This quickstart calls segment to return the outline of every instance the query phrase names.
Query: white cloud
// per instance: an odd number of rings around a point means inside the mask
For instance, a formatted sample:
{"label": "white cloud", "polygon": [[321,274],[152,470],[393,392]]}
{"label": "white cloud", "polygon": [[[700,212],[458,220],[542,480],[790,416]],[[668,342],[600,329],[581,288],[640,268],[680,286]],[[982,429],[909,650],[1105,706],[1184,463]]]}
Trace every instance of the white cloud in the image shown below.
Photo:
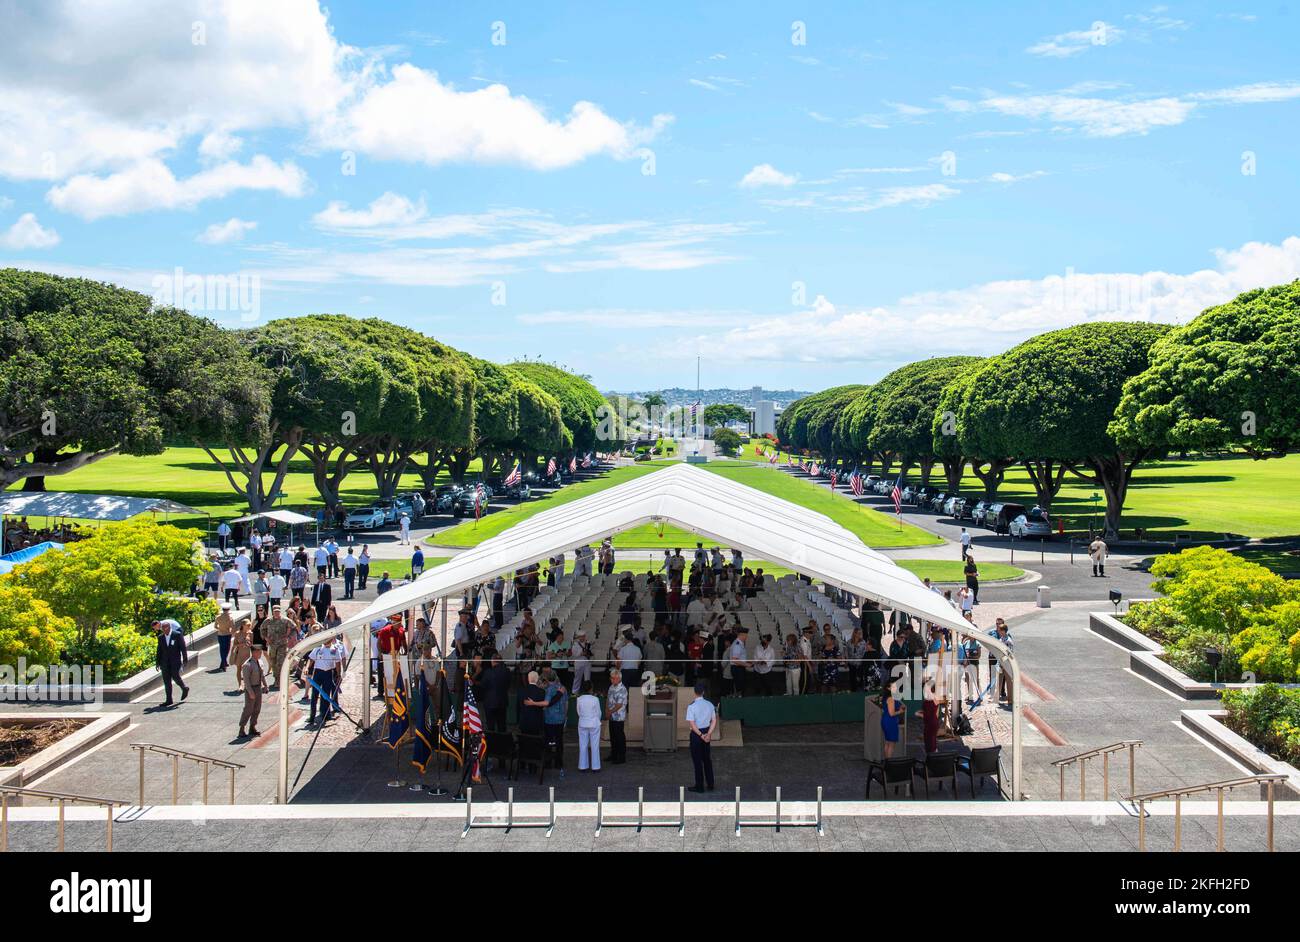
{"label": "white cloud", "polygon": [[1031,55],[1053,58],[1070,58],[1083,53],[1091,48],[1109,45],[1119,41],[1124,35],[1124,31],[1104,21],[1096,21],[1087,29],[1067,32],[1048,37],[1029,47],[1025,51]]}
{"label": "white cloud", "polygon": [[56,208],[89,220],[156,209],[189,209],[206,200],[223,197],[240,190],[270,191],[293,197],[301,196],[307,189],[306,174],[291,161],[280,164],[263,155],[257,155],[248,163],[226,162],[203,170],[187,178],[178,179],[162,161],[154,159],[141,161],[122,171],[104,176],[85,174],[76,176],[48,191],[47,200]]}
{"label": "white cloud", "polygon": [[742,311],[702,310],[633,310],[613,308],[573,311],[553,310],[521,315],[516,318],[517,323],[529,326],[575,327],[616,331],[671,328],[696,328],[734,324],[738,318],[747,318],[749,313]]}
{"label": "white cloud", "polygon": [[[359,49],[338,40],[318,0],[133,0],[129,17],[116,5],[51,1],[5,9],[9,18],[0,39],[0,177],[68,183],[86,206],[130,206],[123,211],[184,208],[193,202],[165,178],[174,175],[165,162],[191,145],[203,162],[229,170],[246,133],[263,129],[287,130],[308,147],[355,150],[372,157],[437,165],[449,161],[507,163],[543,169],[568,166],[598,154],[627,159],[668,125],[671,116],[657,115],[645,126],[615,120],[591,102],[577,101],[561,118],[499,84],[462,92],[433,73],[402,62],[391,65],[383,59],[406,54],[398,47]],[[86,193],[91,188],[132,189],[131,199],[117,200]],[[54,190],[50,200],[70,198],[61,190]]]}
{"label": "white cloud", "polygon": [[453,161],[522,165],[543,171],[566,167],[598,154],[628,159],[643,144],[655,138],[672,120],[670,115],[656,115],[648,128],[616,121],[591,102],[578,101],[561,121],[548,116],[543,109],[525,97],[513,95],[504,84],[464,92],[440,81],[436,74],[405,63],[393,68],[390,81],[375,81],[350,105],[320,131],[318,139],[335,147],[356,148],[372,156],[435,165]]}
{"label": "white cloud", "polygon": [[40,226],[35,214],[29,212],[24,214],[6,230],[0,238],[0,246],[14,250],[43,249],[53,247],[61,241],[56,231]]}
{"label": "white cloud", "polygon": [[923,206],[951,198],[959,194],[959,189],[940,183],[931,183],[912,186],[888,187],[866,192],[852,192],[826,197],[829,202],[838,204],[838,208],[848,212],[867,212],[910,204]]}
{"label": "white cloud", "polygon": [[224,222],[214,223],[208,226],[196,239],[201,243],[211,245],[223,245],[241,241],[245,235],[258,227],[256,222],[243,220],[237,217],[232,217]]}
{"label": "white cloud", "polygon": [[1236,104],[1272,103],[1300,98],[1300,83],[1292,82],[1262,82],[1202,93],[1194,93],[1188,96],[1191,100],[1215,103]]}
{"label": "white cloud", "polygon": [[798,175],[785,174],[766,162],[755,166],[740,180],[739,185],[745,188],[753,188],[771,186],[790,187],[798,181]]}
{"label": "white cloud", "polygon": [[821,297],[813,308],[786,316],[750,319],[743,327],[694,339],[723,358],[768,361],[848,361],[892,364],[915,357],[917,336],[929,337],[927,351],[931,356],[962,353],[995,354],[1039,332],[1091,321],[1120,320],[1184,323],[1206,308],[1228,300],[1246,290],[1288,282],[1300,277],[1300,236],[1275,244],[1252,242],[1233,250],[1215,250],[1216,267],[1180,274],[1157,271],[1142,273],[1067,273],[1038,279],[987,282],[958,290],[911,294],[888,306],[841,311]]}

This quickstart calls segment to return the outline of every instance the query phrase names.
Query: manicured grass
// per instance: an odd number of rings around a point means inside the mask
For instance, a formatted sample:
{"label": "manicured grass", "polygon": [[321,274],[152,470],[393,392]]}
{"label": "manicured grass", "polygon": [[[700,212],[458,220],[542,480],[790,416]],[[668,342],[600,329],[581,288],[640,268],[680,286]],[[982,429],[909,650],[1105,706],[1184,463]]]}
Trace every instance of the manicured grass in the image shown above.
{"label": "manicured grass", "polygon": [[[1151,539],[1171,539],[1178,533],[1194,538],[1221,538],[1226,532],[1261,538],[1300,534],[1300,458],[1298,453],[1279,458],[1260,461],[1242,457],[1161,462],[1138,466],[1128,493],[1121,528],[1126,539],[1136,527],[1144,528]],[[1086,532],[1091,521],[1099,526],[1104,516],[1104,499],[1093,503],[1091,496],[1103,497],[1101,490],[1067,476],[1067,481],[1054,501],[1053,512],[1064,517],[1067,531]],[[998,498],[1032,505],[1036,500],[1024,468],[1012,468],[998,492]],[[963,493],[975,497],[982,495],[982,484],[970,473],[963,482]],[[933,486],[943,488],[943,478],[937,474],[932,478]],[[907,480],[918,481],[914,471]]]}
{"label": "manicured grass", "polygon": [[1287,550],[1271,548],[1264,548],[1246,549],[1235,551],[1240,557],[1264,566],[1276,573],[1283,574],[1289,574],[1300,573],[1300,550]]}
{"label": "manicured grass", "polygon": [[[868,545],[876,547],[931,545],[941,542],[935,535],[906,524],[900,529],[893,517],[868,508],[862,508],[842,495],[832,494],[828,487],[820,487],[773,469],[723,462],[701,466],[709,471],[824,514],[857,535]],[[634,466],[617,468],[600,477],[570,485],[547,497],[495,512],[477,522],[469,521],[438,534],[434,539],[436,545],[453,547],[474,546],[536,513],[632,479],[664,465],[658,462],[644,462]],[[637,549],[693,546],[696,539],[694,535],[673,526],[642,525],[615,535],[615,548]]]}

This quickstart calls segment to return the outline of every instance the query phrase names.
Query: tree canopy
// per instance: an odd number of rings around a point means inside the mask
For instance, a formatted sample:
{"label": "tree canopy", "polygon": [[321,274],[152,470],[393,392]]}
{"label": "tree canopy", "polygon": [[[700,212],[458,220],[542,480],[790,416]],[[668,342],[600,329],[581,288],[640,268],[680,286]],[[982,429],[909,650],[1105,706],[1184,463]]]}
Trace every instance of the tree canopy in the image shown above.
{"label": "tree canopy", "polygon": [[1200,450],[1239,447],[1258,458],[1281,454],[1300,445],[1300,280],[1288,284],[1246,292],[1224,304],[1207,309],[1187,325],[1169,332],[1153,346],[1148,367],[1126,384],[1109,432],[1126,448],[1146,447]]}

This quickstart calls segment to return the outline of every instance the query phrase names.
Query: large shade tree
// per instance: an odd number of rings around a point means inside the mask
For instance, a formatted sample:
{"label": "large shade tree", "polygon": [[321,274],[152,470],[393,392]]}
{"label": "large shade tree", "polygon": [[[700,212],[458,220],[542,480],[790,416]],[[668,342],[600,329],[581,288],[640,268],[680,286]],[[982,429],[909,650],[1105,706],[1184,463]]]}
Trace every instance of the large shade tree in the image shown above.
{"label": "large shade tree", "polygon": [[[534,361],[520,361],[509,365],[509,369],[525,380],[534,384],[560,403],[562,421],[572,439],[571,448],[580,454],[606,447],[608,443],[599,440],[599,433],[610,406],[606,399],[586,378],[566,371],[555,365]],[[545,453],[545,443],[536,442],[536,454]]]}
{"label": "large shade tree", "polygon": [[1188,324],[1163,335],[1152,348],[1148,367],[1125,385],[1110,431],[1125,448],[1160,447],[1181,450],[1239,448],[1256,458],[1276,457],[1300,445],[1300,280],[1287,284],[1247,292],[1224,304],[1207,309]]}
{"label": "large shade tree", "polygon": [[922,484],[928,486],[934,464],[942,459],[951,491],[958,488],[964,461],[956,463],[956,481],[954,485],[950,456],[940,453],[935,447],[932,424],[943,390],[957,377],[979,362],[980,358],[967,356],[935,357],[906,365],[881,380],[872,399],[874,415],[867,443],[869,451],[882,455],[898,456],[905,468],[915,464],[920,466]]}
{"label": "large shade tree", "polygon": [[1049,508],[1067,470],[1104,490],[1106,503],[1105,534],[1115,538],[1134,467],[1162,449],[1140,445],[1124,448],[1108,431],[1126,382],[1145,368],[1152,345],[1169,330],[1168,326],[1144,323],[1094,322],[1041,334],[992,359],[974,372],[957,414],[962,442],[976,455],[1004,454],[1026,464],[1042,507]]}
{"label": "large shade tree", "polygon": [[30,489],[43,489],[45,476],[64,474],[113,454],[159,454],[167,443],[192,434],[217,435],[228,429],[243,428],[250,435],[262,434],[268,420],[265,380],[232,335],[211,322],[179,310],[154,307],[148,296],[94,281],[9,269],[0,271],[0,488],[27,477]]}

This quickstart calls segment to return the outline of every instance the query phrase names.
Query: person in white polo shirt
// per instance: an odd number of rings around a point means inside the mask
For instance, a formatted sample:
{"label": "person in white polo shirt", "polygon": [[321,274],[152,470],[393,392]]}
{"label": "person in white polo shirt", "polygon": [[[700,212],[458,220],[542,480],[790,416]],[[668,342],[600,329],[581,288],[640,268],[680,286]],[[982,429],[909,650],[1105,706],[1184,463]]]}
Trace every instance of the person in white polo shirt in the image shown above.
{"label": "person in white polo shirt", "polygon": [[696,793],[702,793],[707,790],[711,792],[715,788],[713,769],[711,761],[711,738],[716,720],[716,709],[704,696],[708,685],[703,681],[698,681],[694,686],[695,698],[686,710],[686,717],[690,730],[690,752],[694,768],[695,784],[690,790]]}
{"label": "person in white polo shirt", "polygon": [[579,744],[578,767],[579,771],[599,771],[601,767],[599,749],[602,715],[600,700],[594,695],[590,679],[583,682],[580,688],[581,693],[576,702],[576,707],[578,722]]}
{"label": "person in white polo shirt", "polygon": [[329,720],[337,686],[336,680],[341,662],[341,651],[327,641],[310,652],[308,668],[312,686],[308,727],[315,726],[318,698],[321,700],[321,710],[320,725],[324,725]]}

